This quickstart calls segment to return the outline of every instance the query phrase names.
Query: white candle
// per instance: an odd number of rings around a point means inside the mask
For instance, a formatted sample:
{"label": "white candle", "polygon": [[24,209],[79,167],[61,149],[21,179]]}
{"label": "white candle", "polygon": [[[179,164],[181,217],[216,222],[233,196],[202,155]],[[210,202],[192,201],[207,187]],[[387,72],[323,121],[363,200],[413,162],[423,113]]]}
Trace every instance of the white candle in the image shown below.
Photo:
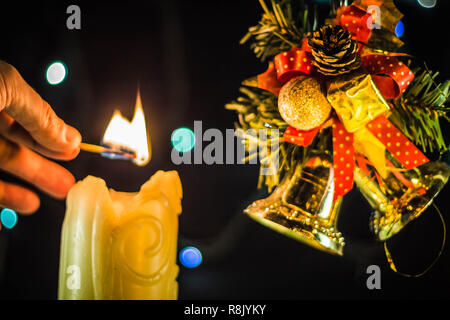
{"label": "white candle", "polygon": [[75,185],[69,193],[67,200],[67,207],[62,234],[58,299],[176,299],[178,293],[176,255],[178,227],[178,216],[181,212],[182,189],[180,180],[176,171],[164,172],[159,170],[150,180],[143,185],[138,193],[127,193],[108,190],[104,180],[90,176]]}

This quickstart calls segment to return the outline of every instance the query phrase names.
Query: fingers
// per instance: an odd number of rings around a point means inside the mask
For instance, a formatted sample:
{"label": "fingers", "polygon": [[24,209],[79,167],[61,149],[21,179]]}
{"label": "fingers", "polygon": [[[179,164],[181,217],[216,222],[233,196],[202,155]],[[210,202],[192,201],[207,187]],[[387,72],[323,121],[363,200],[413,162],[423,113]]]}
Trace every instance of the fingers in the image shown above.
{"label": "fingers", "polygon": [[0,206],[12,209],[20,213],[25,214],[29,214],[33,213],[38,209],[40,205],[40,201],[38,196],[33,192],[23,187],[16,185],[0,181]]}
{"label": "fingers", "polygon": [[[0,136],[0,168],[29,182],[50,195],[57,198],[64,198],[75,182],[74,178],[68,170],[34,153],[32,149],[46,156],[61,160],[71,160],[78,154],[81,137],[80,133],[74,128],[65,124],[55,113],[52,109],[22,78],[16,69],[8,64],[0,61],[0,132],[6,139]],[[0,181],[0,206],[7,207],[25,214],[31,214],[39,208],[40,200],[35,193],[23,187],[13,184]]]}
{"label": "fingers", "polygon": [[65,198],[68,192],[75,182],[75,180],[71,173],[61,166],[40,156],[32,151],[22,146],[18,145],[0,137],[0,168],[31,183],[43,191],[56,198],[60,199]]}
{"label": "fingers", "polygon": [[81,140],[81,135],[76,129],[64,123],[64,121],[57,116],[48,103],[41,98],[23,79],[15,68],[4,62],[0,61],[0,110],[4,110],[22,126],[31,136],[34,140],[45,148],[49,150],[57,152],[70,153],[79,147]]}
{"label": "fingers", "polygon": [[38,143],[33,138],[21,125],[10,116],[4,112],[0,112],[0,134],[9,140],[25,146],[45,156],[58,160],[71,160],[75,158],[78,154],[80,150],[78,147],[72,151],[68,152],[58,152],[48,149],[44,147]]}

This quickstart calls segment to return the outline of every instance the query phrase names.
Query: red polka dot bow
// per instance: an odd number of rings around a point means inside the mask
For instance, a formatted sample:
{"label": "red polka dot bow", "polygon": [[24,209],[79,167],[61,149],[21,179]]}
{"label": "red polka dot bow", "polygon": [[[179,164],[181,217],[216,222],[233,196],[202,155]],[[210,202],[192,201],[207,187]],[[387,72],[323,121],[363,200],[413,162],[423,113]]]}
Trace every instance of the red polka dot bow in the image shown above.
{"label": "red polka dot bow", "polygon": [[[282,85],[294,77],[301,75],[308,75],[312,74],[315,78],[320,75],[315,73],[315,68],[311,62],[310,48],[304,40],[301,48],[295,47],[288,51],[279,54],[274,58],[274,62],[270,62],[267,70],[263,73],[257,76],[259,87],[278,95]],[[378,54],[366,54],[361,57],[361,63],[364,69],[371,75],[373,80],[385,99],[393,99],[399,97],[407,88],[414,78],[414,75],[408,67],[402,62],[390,55]]]}
{"label": "red polka dot bow", "polygon": [[273,62],[269,62],[268,69],[263,73],[257,76],[258,83],[258,87],[266,90],[278,95],[282,85],[297,76],[310,74],[313,69],[311,61],[311,50],[307,43],[307,39],[304,37],[301,48],[294,47],[290,50],[276,55]]}
{"label": "red polka dot bow", "polygon": [[304,37],[302,48],[298,48],[294,47],[289,51],[284,52],[275,56],[274,61],[276,69],[277,79],[279,82],[284,84],[294,77],[303,74],[310,74],[312,67],[311,58],[310,54],[311,50],[307,43],[307,39]]}
{"label": "red polka dot bow", "polygon": [[372,75],[372,78],[385,99],[393,99],[399,97],[406,89],[414,78],[414,75],[410,69],[404,64],[402,62],[391,56],[379,54],[372,54],[368,55],[365,55],[361,57],[362,64],[367,71]]}

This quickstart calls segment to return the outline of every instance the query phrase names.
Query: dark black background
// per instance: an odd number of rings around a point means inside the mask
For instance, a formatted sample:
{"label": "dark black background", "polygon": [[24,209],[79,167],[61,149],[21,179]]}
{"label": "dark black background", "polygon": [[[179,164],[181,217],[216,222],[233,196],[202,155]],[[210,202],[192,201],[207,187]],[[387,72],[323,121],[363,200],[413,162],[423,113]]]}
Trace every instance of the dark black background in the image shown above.
{"label": "dark black background", "polygon": [[[183,126],[193,127],[193,120],[203,120],[203,128],[231,129],[236,118],[234,113],[224,110],[223,105],[237,96],[240,80],[265,71],[265,66],[257,60],[247,46],[240,46],[239,41],[249,26],[258,23],[261,11],[257,1],[177,1],[125,1],[114,3],[103,1],[18,2],[0,6],[0,58],[16,66],[23,76],[52,106],[61,117],[80,130],[85,141],[95,143],[99,141],[114,110],[119,109],[128,117],[132,116],[137,86],[139,82],[153,148],[153,159],[148,166],[141,168],[126,162],[107,160],[96,155],[83,152],[73,161],[64,164],[79,180],[89,174],[104,178],[110,187],[125,191],[135,191],[158,169],[179,171],[184,188],[183,213],[180,218],[180,248],[194,243],[204,254],[204,263],[196,269],[181,268],[179,279],[181,299],[214,299],[393,298],[447,298],[450,285],[450,251],[447,247],[437,265],[426,275],[418,279],[404,278],[392,272],[387,265],[382,245],[373,240],[368,228],[370,208],[356,189],[346,196],[340,216],[339,227],[347,242],[343,258],[317,251],[260,226],[240,212],[253,200],[266,196],[256,190],[258,167],[248,165],[173,165],[170,158],[170,135],[175,128]],[[65,208],[65,203],[42,195],[41,209],[33,216],[20,218],[15,229],[0,231],[0,297],[10,299],[56,299],[57,292],[60,234]],[[408,44],[401,49],[427,61],[430,69],[441,70],[442,80],[449,76],[448,1],[441,0],[434,9],[422,9],[415,0],[396,1],[403,14],[406,31],[402,40]],[[430,209],[389,243],[402,271],[414,273],[422,270],[438,252],[442,235],[439,217]],[[52,87],[45,82],[45,69],[53,60],[63,60],[68,66],[68,79],[60,85]],[[66,27],[66,7],[71,4],[79,4],[82,12],[82,31],[69,31]],[[382,268],[382,290],[371,291],[366,288],[366,267],[373,263]],[[449,195],[448,186],[435,201],[449,222],[446,199]],[[320,13],[327,14],[328,6],[322,3]],[[2,172],[1,179],[13,180]]]}

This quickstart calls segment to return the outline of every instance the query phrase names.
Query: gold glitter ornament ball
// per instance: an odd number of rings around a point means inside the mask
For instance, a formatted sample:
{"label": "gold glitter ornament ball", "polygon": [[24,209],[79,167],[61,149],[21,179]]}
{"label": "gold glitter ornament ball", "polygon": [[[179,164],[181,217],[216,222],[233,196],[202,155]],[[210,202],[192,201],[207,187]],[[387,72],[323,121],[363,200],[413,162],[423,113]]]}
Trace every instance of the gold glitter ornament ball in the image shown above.
{"label": "gold glitter ornament ball", "polygon": [[316,79],[309,77],[301,76],[292,79],[283,86],[280,91],[278,101],[278,105],[279,111],[283,119],[291,126],[300,130],[311,130],[323,124],[328,118],[331,110],[331,106],[322,92],[320,83]]}

